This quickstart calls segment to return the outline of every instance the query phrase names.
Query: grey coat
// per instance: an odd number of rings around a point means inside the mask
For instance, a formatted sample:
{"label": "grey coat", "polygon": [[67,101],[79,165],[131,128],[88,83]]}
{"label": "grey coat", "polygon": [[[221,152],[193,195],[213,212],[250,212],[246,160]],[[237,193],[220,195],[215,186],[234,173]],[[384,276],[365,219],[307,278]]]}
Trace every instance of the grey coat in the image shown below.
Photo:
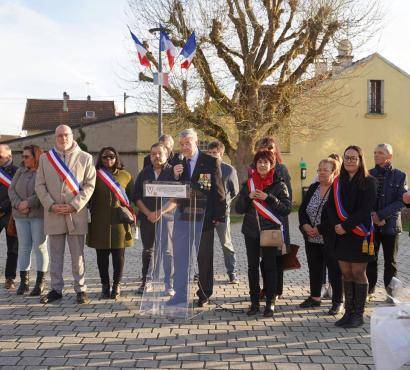
{"label": "grey coat", "polygon": [[[12,214],[14,218],[44,218],[44,213],[43,208],[35,192],[35,187],[36,171],[32,171],[24,167],[20,167],[16,172],[9,188],[8,192],[12,208]],[[28,214],[21,213],[17,208],[21,201],[27,201],[30,211]]]}

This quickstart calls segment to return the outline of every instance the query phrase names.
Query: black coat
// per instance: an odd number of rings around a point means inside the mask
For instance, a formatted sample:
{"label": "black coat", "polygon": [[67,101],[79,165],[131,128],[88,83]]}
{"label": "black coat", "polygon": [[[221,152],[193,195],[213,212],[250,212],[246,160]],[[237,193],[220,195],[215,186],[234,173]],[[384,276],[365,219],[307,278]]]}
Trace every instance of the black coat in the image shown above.
{"label": "black coat", "polygon": [[371,222],[371,213],[374,209],[376,198],[376,179],[370,176],[366,177],[363,189],[360,188],[357,173],[351,180],[346,176],[340,175],[341,202],[348,215],[347,221],[341,222],[337,214],[334,199],[334,195],[333,186],[330,192],[327,204],[327,209],[330,226],[334,229],[334,225],[341,224],[346,233],[343,235],[336,235],[336,253],[339,259],[354,262],[364,262],[361,250],[363,238],[352,233],[352,230],[357,226],[362,224],[369,230]]}
{"label": "black coat", "polygon": [[[382,196],[377,198],[375,210],[380,219],[384,219],[387,223],[385,225],[378,228],[382,234],[394,235],[402,231],[401,218],[401,211],[405,206],[403,199],[403,195],[406,191],[406,174],[399,170],[388,167],[385,171],[385,180],[384,180]],[[378,173],[381,170],[378,166],[369,171],[372,176],[377,177]]]}
{"label": "black coat", "polygon": [[[11,204],[8,193],[8,188],[2,184],[0,184],[0,212],[6,214],[6,215],[10,213],[11,211]],[[11,163],[7,166],[1,168],[6,173],[11,177],[13,177],[16,172],[18,168]]]}
{"label": "black coat", "polygon": [[[317,215],[319,221],[321,222],[316,226],[319,232],[323,236],[325,247],[334,248],[335,238],[336,234],[333,227],[330,225],[329,218],[327,212],[327,202],[332,201],[329,196],[328,199],[323,205],[321,214]],[[319,182],[314,182],[316,183],[311,184],[303,200],[298,212],[299,226],[306,244],[307,240],[307,234],[303,231],[302,226],[308,224],[313,227],[310,221],[310,219],[306,211],[310,201],[313,195],[320,184]]]}
{"label": "black coat", "polygon": [[[249,192],[247,183],[244,183],[237,199],[236,204],[236,213],[245,214],[242,226],[242,233],[247,236],[257,239],[260,235],[259,226],[261,230],[275,229],[279,229],[280,226],[269,221],[257,214],[252,201],[249,197]],[[286,184],[275,176],[274,181],[271,185],[264,189],[264,192],[268,194],[268,198],[266,200],[267,206],[272,213],[282,222],[284,227],[285,241],[286,245],[290,245],[290,239],[286,236],[290,234],[286,229],[287,225],[285,221],[291,210],[291,202],[288,190]],[[257,220],[257,216],[259,220],[259,225]]]}
{"label": "black coat", "polygon": [[[221,167],[221,161],[200,151],[198,157],[190,182],[193,194],[197,195],[197,199],[203,199],[206,205],[206,208],[203,228],[205,229],[213,227],[214,221],[225,222],[225,218],[227,206],[225,196],[225,190],[223,185]],[[210,175],[211,181],[210,188],[203,186],[202,175]],[[184,170],[180,179],[180,182],[187,182],[183,180],[186,178],[186,158],[184,158],[182,162]],[[180,202],[181,206],[183,206],[185,202]]]}

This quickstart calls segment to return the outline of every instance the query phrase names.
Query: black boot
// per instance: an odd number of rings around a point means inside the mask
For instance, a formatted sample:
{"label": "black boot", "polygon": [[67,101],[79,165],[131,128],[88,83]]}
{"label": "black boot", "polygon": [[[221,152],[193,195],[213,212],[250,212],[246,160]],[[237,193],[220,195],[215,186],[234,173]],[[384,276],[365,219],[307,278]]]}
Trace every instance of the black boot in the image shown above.
{"label": "black boot", "polygon": [[106,299],[110,298],[110,287],[109,283],[105,284],[102,284],[101,292],[100,297],[100,299]]}
{"label": "black boot", "polygon": [[350,319],[354,311],[354,293],[355,295],[354,289],[355,285],[354,282],[344,281],[343,282],[344,291],[345,299],[345,312],[342,318],[335,322],[335,326],[341,326],[348,322]]}
{"label": "black boot", "polygon": [[357,284],[356,282],[355,288],[354,311],[349,321],[342,325],[343,328],[356,328],[362,326],[364,322],[364,318],[363,318],[368,289],[368,284]]}
{"label": "black boot", "polygon": [[259,294],[251,294],[251,304],[247,312],[245,313],[249,316],[251,316],[255,315],[260,312]]}
{"label": "black boot", "polygon": [[29,290],[29,271],[20,271],[20,275],[21,281],[16,293],[18,295],[22,295],[28,292]]}
{"label": "black boot", "polygon": [[274,312],[274,300],[270,299],[266,299],[266,303],[263,315],[265,317],[272,317]]}
{"label": "black boot", "polygon": [[120,283],[113,283],[111,294],[111,299],[117,299],[120,295]]}
{"label": "black boot", "polygon": [[37,276],[35,285],[33,289],[30,293],[29,295],[32,296],[40,296],[43,291],[45,287],[45,272],[39,271],[37,271]]}

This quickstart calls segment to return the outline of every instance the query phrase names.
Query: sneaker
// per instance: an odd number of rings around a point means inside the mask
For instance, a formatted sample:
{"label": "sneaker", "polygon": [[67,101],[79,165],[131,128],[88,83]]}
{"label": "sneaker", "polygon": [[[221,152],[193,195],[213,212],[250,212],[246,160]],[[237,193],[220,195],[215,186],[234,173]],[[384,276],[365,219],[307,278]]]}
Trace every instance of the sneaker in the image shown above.
{"label": "sneaker", "polygon": [[321,302],[313,299],[312,297],[309,297],[299,305],[302,308],[308,308],[319,307],[321,304]]}
{"label": "sneaker", "polygon": [[239,284],[239,282],[236,276],[236,274],[230,274],[229,277],[229,284],[233,284],[234,285]]}
{"label": "sneaker", "polygon": [[76,303],[79,304],[86,304],[90,303],[90,299],[88,297],[86,292],[78,292],[76,298]]}

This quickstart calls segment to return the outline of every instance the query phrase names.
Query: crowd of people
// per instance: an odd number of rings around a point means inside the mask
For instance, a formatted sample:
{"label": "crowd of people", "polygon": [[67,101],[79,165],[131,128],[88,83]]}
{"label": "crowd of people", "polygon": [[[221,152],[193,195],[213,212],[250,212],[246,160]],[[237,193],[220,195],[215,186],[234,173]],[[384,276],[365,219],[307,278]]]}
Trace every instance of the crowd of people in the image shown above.
{"label": "crowd of people", "polygon": [[[7,256],[5,271],[5,290],[15,290],[17,268],[20,274],[20,281],[16,291],[18,295],[40,296],[41,302],[46,304],[61,299],[64,286],[63,271],[65,244],[69,247],[77,304],[89,303],[85,281],[84,246],[95,248],[101,283],[101,299],[119,299],[126,248],[135,245],[136,223],[140,230],[142,245],[142,280],[136,294],[152,291],[152,261],[158,235],[157,226],[161,219],[161,237],[168,241],[163,251],[164,293],[174,305],[187,298],[187,265],[180,256],[185,253],[180,244],[171,240],[181,238],[185,231],[174,222],[172,207],[165,209],[144,192],[144,183],[159,181],[190,184],[193,189],[203,194],[206,206],[197,254],[198,308],[207,305],[213,293],[214,276],[213,265],[213,246],[215,229],[221,244],[229,284],[238,284],[235,249],[231,238],[230,221],[231,206],[234,202],[236,212],[244,215],[242,224],[247,256],[250,306],[246,315],[257,315],[260,311],[260,301],[265,300],[264,317],[273,317],[276,303],[283,295],[284,273],[283,261],[290,249],[289,217],[292,207],[292,188],[289,174],[273,136],[264,137],[257,142],[253,159],[248,168],[248,179],[240,186],[235,168],[223,161],[225,146],[219,141],[209,142],[207,154],[198,149],[198,134],[192,129],[183,130],[178,137],[180,153],[174,153],[174,139],[165,134],[152,146],[136,179],[125,169],[117,150],[111,146],[102,148],[95,163],[91,155],[81,150],[69,126],[61,125],[55,130],[55,146],[46,152],[34,144],[24,147],[21,166],[14,165],[10,147],[0,144],[0,231],[6,229]],[[353,145],[347,147],[341,156],[333,153],[318,163],[317,175],[304,197],[299,210],[299,227],[305,241],[311,295],[299,305],[303,308],[320,307],[328,277],[332,302],[329,315],[345,314],[334,324],[346,328],[362,326],[366,301],[374,298],[378,270],[377,257],[382,246],[384,257],[384,284],[389,301],[392,294],[391,281],[397,274],[397,256],[401,227],[400,212],[405,206],[410,204],[410,194],[406,186],[406,174],[392,166],[393,148],[388,144],[379,144],[374,151],[375,167],[368,171],[362,149]],[[31,254],[35,251],[37,274],[34,288],[30,291]],[[45,275],[49,269],[51,283],[50,290],[45,294]],[[112,260],[113,276],[110,284],[109,268],[110,254]]]}

